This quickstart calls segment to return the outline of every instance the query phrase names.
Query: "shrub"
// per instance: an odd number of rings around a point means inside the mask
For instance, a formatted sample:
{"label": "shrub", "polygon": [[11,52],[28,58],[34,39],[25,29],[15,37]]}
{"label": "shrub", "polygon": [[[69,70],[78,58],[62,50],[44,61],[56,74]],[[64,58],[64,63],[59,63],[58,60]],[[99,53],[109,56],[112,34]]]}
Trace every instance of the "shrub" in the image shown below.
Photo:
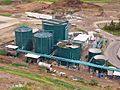
{"label": "shrub", "polygon": [[89,82],[89,85],[96,86],[98,86],[98,84],[97,80],[93,79]]}
{"label": "shrub", "polygon": [[2,3],[8,5],[12,3],[12,1],[10,0],[3,0]]}

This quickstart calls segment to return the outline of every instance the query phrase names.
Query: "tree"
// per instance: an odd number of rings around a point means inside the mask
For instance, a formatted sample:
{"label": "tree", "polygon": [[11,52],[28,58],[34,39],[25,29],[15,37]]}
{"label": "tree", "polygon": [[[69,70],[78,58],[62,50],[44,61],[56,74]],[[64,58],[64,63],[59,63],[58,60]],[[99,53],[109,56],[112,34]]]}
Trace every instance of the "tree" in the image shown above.
{"label": "tree", "polygon": [[112,20],[109,26],[109,30],[111,31],[115,31],[116,23],[112,22],[114,21]]}
{"label": "tree", "polygon": [[120,31],[120,18],[119,21],[116,25],[116,31]]}

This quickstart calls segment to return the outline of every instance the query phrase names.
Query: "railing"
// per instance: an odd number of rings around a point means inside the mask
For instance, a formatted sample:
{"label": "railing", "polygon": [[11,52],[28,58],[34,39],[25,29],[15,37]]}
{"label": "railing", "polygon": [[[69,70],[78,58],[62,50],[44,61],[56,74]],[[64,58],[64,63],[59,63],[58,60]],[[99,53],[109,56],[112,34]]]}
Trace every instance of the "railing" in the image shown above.
{"label": "railing", "polygon": [[29,51],[17,49],[17,52],[26,53],[30,53],[40,55],[42,57],[43,57],[47,58],[61,61],[70,62],[75,64],[79,64],[87,66],[94,67],[107,70],[116,71],[120,72],[120,69],[116,68],[112,68],[102,65],[104,66],[100,65],[99,65],[88,62],[77,60],[73,60],[60,57],[53,56],[51,55],[41,54],[35,53],[31,51]]}

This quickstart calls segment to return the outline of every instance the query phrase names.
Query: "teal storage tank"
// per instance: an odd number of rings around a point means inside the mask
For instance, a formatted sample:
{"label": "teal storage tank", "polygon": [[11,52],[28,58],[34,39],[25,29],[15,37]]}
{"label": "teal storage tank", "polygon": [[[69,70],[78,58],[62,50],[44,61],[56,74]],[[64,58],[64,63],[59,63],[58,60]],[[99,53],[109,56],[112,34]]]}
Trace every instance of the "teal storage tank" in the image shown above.
{"label": "teal storage tank", "polygon": [[[108,64],[108,58],[106,56],[102,55],[95,55],[93,59],[93,63],[99,65],[104,66],[102,65],[107,66]],[[95,71],[98,70],[100,74],[101,71],[102,72],[106,72],[106,70],[98,68],[93,68],[93,67],[91,68]]]}
{"label": "teal storage tank", "polygon": [[89,51],[88,57],[88,61],[90,61],[95,55],[99,55],[103,52],[99,49],[95,48],[90,48]]}
{"label": "teal storage tank", "polygon": [[32,38],[32,28],[26,26],[22,26],[17,28],[16,27],[15,33],[15,37],[16,45],[19,46],[20,49],[27,50],[32,50],[33,49]]}
{"label": "teal storage tank", "polygon": [[[56,56],[69,59],[74,60],[80,60],[81,56],[81,50],[82,52],[81,47],[81,46],[74,44],[72,44],[68,42],[67,43],[63,41],[61,41],[57,43],[57,45],[58,47]],[[62,60],[61,64],[66,66],[67,64],[67,62],[63,62]],[[70,62],[69,64],[71,64]]]}
{"label": "teal storage tank", "polygon": [[94,61],[94,64],[101,65],[106,65],[107,67],[108,59],[106,56],[102,55],[95,55],[93,61],[94,59],[93,63]]}
{"label": "teal storage tank", "polygon": [[36,53],[45,54],[50,54],[52,50],[53,46],[53,37],[52,33],[46,32],[39,32],[35,34],[34,35],[34,48]]}
{"label": "teal storage tank", "polygon": [[45,20],[42,22],[43,26],[43,30],[46,31],[53,33],[54,40],[54,44],[55,44],[59,41],[64,40],[68,40],[68,36],[69,26],[70,26],[68,21],[58,20]]}

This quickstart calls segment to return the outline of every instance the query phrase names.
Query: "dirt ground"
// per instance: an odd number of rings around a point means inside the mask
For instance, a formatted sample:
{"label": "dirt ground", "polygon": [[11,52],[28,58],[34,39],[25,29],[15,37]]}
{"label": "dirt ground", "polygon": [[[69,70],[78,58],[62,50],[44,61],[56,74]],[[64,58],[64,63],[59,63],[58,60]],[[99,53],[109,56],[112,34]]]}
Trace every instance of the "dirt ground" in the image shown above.
{"label": "dirt ground", "polygon": [[[87,18],[82,21],[83,22],[77,22],[81,25],[79,27],[83,29],[90,30],[92,30],[89,25],[91,24],[91,22],[98,20],[110,19],[116,19],[120,18],[120,7],[119,3],[110,3],[108,4],[97,4],[103,7],[104,11],[104,16],[99,16],[101,17],[95,16],[89,16],[85,14],[84,16]],[[87,68],[83,66],[81,66],[82,69],[80,71],[76,70],[68,70],[67,68],[61,67],[54,67],[54,69],[55,69],[62,72],[66,72],[66,73],[69,77],[72,76],[78,76],[85,79],[85,80],[89,80],[88,81],[94,78],[99,82],[102,86],[103,87],[111,86],[113,89],[111,90],[118,90],[120,89],[116,89],[120,87],[120,81],[113,80],[107,79],[100,79],[93,76],[89,74]],[[23,13],[25,11],[30,11],[36,9],[41,9],[41,10],[48,7],[50,5],[44,4],[31,3],[29,4],[24,4],[15,6],[11,5],[6,5],[2,6],[1,4],[0,9],[0,13]],[[34,81],[24,78],[14,75],[10,74],[0,71],[0,90],[2,89],[4,90],[8,90],[8,88],[12,87],[14,84],[23,83],[25,84],[29,82],[33,82]],[[19,25],[14,25],[16,26],[13,26],[6,28],[0,30],[0,44],[3,44],[8,42],[12,40],[14,40],[14,32],[15,28]],[[19,59],[22,59],[23,60],[24,58],[17,59],[17,58],[8,57],[4,56],[0,56],[0,59],[3,59],[8,60],[9,63],[13,63],[25,64]],[[31,65],[31,69],[30,67],[29,71],[38,73],[39,72],[40,74],[38,67],[34,66],[36,65]],[[54,76],[51,74],[46,74],[46,73],[43,75]],[[75,14],[80,14],[81,16],[81,13],[84,14],[83,12],[79,12]],[[92,89],[90,90],[97,90],[97,89],[91,87]],[[77,82],[76,84],[78,84]],[[90,87],[89,85],[88,87]]]}
{"label": "dirt ground", "polygon": [[26,78],[20,77],[12,74],[6,73],[2,71],[0,71],[0,90],[9,90],[10,88],[14,88],[16,84],[17,85],[23,85],[24,86],[28,83],[33,83],[35,82]]}

